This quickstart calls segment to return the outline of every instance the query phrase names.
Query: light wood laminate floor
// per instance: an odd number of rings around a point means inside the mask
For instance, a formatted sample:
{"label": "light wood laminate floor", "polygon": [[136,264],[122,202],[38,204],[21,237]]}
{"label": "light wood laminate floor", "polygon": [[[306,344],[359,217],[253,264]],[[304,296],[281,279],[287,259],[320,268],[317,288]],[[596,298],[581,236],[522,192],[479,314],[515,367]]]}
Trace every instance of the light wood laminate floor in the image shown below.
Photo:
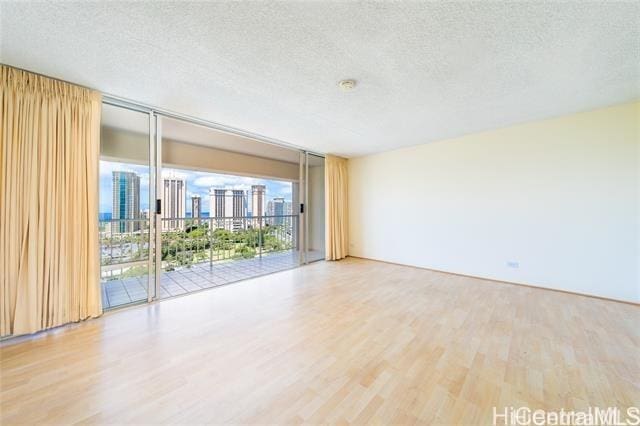
{"label": "light wood laminate floor", "polygon": [[640,308],[632,305],[358,259],[324,262],[174,299],[109,314],[97,319],[51,331],[25,340],[4,342],[0,348],[0,423],[207,423],[491,423],[493,405],[554,409],[637,405],[640,399]]}

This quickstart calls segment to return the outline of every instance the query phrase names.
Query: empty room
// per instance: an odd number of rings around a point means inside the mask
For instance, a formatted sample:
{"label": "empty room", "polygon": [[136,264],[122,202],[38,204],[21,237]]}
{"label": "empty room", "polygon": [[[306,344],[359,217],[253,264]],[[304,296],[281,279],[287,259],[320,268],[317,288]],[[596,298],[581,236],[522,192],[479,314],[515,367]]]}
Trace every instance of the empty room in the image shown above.
{"label": "empty room", "polygon": [[555,2],[409,1],[0,1],[0,424],[239,424],[640,425],[640,1]]}

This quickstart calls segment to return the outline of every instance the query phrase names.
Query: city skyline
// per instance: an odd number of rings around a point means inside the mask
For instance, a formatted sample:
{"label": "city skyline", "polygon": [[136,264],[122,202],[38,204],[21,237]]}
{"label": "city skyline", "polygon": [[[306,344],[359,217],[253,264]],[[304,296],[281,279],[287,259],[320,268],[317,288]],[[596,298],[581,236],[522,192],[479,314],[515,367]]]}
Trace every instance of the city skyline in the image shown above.
{"label": "city skyline", "polygon": [[[185,213],[191,215],[192,206],[190,201],[192,196],[197,195],[202,199],[201,212],[206,213],[212,212],[209,203],[209,189],[214,188],[233,189],[246,191],[251,197],[251,187],[257,185],[264,185],[266,189],[266,200],[270,201],[277,198],[282,198],[291,203],[292,195],[292,182],[214,173],[171,168],[165,168],[162,176],[171,175],[184,179],[186,183],[186,200]],[[100,214],[113,213],[112,197],[113,191],[112,172],[131,172],[137,174],[140,179],[140,211],[149,210],[149,178],[148,167],[135,164],[100,160]]]}

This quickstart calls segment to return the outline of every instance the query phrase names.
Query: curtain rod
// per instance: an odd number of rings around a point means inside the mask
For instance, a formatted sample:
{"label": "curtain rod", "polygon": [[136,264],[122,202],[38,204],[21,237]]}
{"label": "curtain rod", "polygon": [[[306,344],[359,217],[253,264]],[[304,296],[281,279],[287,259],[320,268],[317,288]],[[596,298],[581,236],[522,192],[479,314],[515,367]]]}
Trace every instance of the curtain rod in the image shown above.
{"label": "curtain rod", "polygon": [[304,152],[323,157],[325,154],[307,150],[297,145],[284,141],[266,136],[219,123],[175,112],[103,92],[99,90],[83,85],[22,68],[3,63],[1,65],[20,70],[65,83],[70,84],[101,93],[104,103],[129,109],[148,113],[152,112],[167,117],[184,121],[230,134],[239,136],[280,147]]}

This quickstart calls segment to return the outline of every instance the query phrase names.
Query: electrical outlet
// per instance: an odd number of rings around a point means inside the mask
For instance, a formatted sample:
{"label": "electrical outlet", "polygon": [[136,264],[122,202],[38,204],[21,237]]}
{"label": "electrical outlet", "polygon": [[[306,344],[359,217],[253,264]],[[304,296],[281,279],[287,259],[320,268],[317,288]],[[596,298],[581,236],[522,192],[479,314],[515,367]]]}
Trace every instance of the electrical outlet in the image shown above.
{"label": "electrical outlet", "polygon": [[512,268],[519,268],[519,262],[515,261],[507,261],[506,263],[507,267]]}

